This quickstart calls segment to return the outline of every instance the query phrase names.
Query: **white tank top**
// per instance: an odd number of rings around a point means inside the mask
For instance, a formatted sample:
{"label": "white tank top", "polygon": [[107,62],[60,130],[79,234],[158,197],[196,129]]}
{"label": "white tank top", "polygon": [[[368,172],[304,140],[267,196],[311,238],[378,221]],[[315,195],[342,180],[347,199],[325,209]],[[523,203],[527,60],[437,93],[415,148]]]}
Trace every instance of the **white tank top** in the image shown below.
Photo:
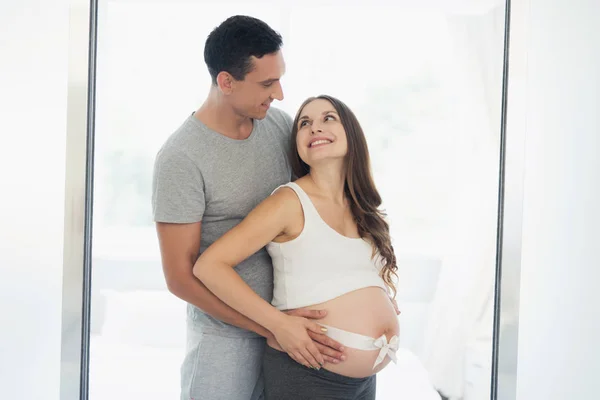
{"label": "white tank top", "polygon": [[379,274],[381,266],[381,258],[378,254],[373,258],[373,247],[366,241],[360,238],[350,238],[342,235],[329,226],[321,217],[309,197],[299,185],[292,182],[277,188],[288,187],[294,190],[300,201],[304,212],[304,227],[299,236],[292,240],[282,243],[270,242],[266,247],[272,259],[274,271],[274,291],[272,305],[281,310],[293,309],[318,304],[335,298],[352,291],[367,287],[379,287],[386,291],[385,283]]}

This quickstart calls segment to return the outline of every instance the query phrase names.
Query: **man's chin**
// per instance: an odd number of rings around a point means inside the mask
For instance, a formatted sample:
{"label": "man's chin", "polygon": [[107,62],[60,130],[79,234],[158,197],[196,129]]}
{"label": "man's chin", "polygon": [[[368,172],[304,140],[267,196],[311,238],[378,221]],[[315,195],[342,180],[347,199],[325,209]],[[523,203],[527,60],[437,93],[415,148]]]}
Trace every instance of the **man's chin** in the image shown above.
{"label": "man's chin", "polygon": [[267,114],[267,110],[263,110],[265,111],[258,112],[251,116],[254,119],[261,120],[265,118],[266,118]]}

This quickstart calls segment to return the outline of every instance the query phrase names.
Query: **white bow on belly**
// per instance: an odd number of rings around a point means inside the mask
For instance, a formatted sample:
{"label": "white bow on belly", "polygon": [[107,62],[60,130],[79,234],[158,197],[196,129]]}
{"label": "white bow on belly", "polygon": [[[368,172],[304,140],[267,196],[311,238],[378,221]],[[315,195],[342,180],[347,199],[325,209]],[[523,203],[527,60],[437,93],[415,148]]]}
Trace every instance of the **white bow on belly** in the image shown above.
{"label": "white bow on belly", "polygon": [[373,342],[374,347],[381,349],[375,362],[373,369],[375,369],[384,359],[387,354],[393,362],[397,364],[396,353],[399,347],[399,339],[397,335],[392,337],[388,343],[385,333]]}

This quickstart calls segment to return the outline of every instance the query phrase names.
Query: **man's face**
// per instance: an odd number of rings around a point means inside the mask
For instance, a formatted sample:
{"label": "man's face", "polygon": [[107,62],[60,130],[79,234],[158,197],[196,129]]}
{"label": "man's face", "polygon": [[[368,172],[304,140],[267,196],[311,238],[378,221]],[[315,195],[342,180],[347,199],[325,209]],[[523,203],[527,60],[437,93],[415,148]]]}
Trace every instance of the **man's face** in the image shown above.
{"label": "man's face", "polygon": [[232,85],[232,89],[231,93],[228,97],[233,107],[240,114],[251,118],[260,119],[265,118],[271,102],[275,99],[279,100],[283,100],[283,92],[280,79],[285,72],[285,63],[281,51],[275,53],[265,55],[261,58],[251,57],[254,68],[245,77],[243,81],[234,81]]}

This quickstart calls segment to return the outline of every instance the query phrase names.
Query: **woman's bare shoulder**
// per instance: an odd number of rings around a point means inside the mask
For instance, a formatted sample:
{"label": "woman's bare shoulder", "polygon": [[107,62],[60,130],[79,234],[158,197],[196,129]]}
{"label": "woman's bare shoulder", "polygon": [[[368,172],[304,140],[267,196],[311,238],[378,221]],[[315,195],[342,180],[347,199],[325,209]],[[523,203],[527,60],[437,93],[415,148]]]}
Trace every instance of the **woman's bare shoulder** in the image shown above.
{"label": "woman's bare shoulder", "polygon": [[304,225],[304,215],[301,201],[294,189],[289,186],[284,186],[279,188],[267,199],[270,204],[269,209],[273,217],[283,222],[285,226],[282,232],[279,236],[273,240],[276,242],[286,242],[298,236],[302,230]]}
{"label": "woman's bare shoulder", "polygon": [[291,210],[296,208],[301,205],[299,199],[294,189],[289,186],[281,186],[274,191],[272,195],[265,199],[265,202],[269,202],[271,207],[281,207],[287,210]]}

